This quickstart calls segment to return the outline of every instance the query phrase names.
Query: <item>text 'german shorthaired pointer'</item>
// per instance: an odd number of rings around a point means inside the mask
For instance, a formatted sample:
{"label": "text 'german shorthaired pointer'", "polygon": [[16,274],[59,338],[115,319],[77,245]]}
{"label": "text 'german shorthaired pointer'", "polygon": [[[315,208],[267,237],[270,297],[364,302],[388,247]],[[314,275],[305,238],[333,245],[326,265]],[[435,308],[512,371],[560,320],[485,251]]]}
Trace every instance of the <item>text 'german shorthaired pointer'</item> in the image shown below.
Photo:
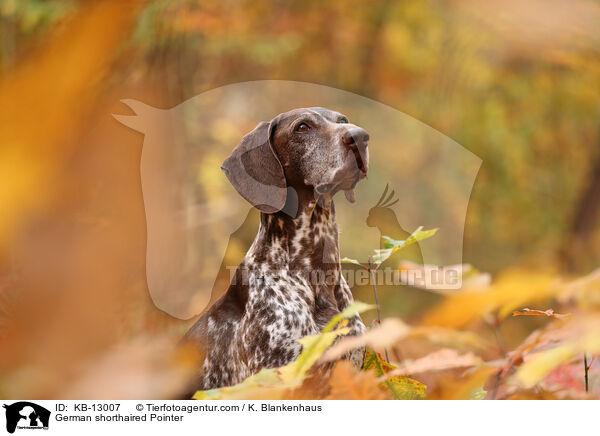
{"label": "text 'german shorthaired pointer'", "polygon": [[[343,114],[323,108],[301,108],[281,114],[268,123],[263,122],[245,136],[222,165],[225,174],[240,195],[261,211],[260,227],[254,242],[236,271],[228,290],[196,323],[187,333],[185,339],[198,346],[204,358],[194,387],[203,390],[236,384],[262,369],[282,366],[294,361],[302,350],[297,338],[318,334],[328,321],[353,301],[351,292],[341,273],[337,226],[332,198],[336,192],[343,191],[350,202],[355,202],[354,186],[367,175],[368,163],[368,132],[350,123]],[[347,356],[355,366],[361,367],[364,359],[364,349],[356,349]],[[349,321],[352,335],[366,331],[361,318],[357,316]]]}

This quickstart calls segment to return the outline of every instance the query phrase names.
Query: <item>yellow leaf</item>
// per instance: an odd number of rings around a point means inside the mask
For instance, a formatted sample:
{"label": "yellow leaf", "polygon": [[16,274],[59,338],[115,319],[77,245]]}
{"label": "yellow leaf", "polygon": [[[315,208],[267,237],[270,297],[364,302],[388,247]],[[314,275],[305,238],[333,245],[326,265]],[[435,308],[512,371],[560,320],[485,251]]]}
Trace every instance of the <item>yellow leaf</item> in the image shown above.
{"label": "yellow leaf", "polygon": [[[513,377],[513,381],[525,387],[531,387],[540,381],[552,370],[576,356],[586,352],[592,354],[600,352],[600,317],[580,314],[569,321],[557,321],[546,329],[543,334],[535,336],[531,342],[535,344],[541,342],[540,337],[550,337],[561,341],[558,345],[551,348],[545,348],[538,352],[522,353],[524,362],[519,368]],[[530,338],[525,342],[530,342]],[[515,359],[511,355],[511,360]]]}
{"label": "yellow leaf", "polygon": [[539,381],[543,378],[551,371],[562,363],[572,358],[575,354],[575,348],[570,344],[563,344],[545,351],[537,353],[531,357],[529,361],[522,365],[517,372],[514,377],[517,382],[527,388],[533,387]]}
{"label": "yellow leaf", "polygon": [[74,15],[47,36],[42,47],[14,70],[0,79],[0,130],[2,134],[2,147],[0,151],[0,173],[3,181],[0,185],[0,203],[11,207],[4,207],[0,216],[0,247],[21,221],[23,216],[37,209],[48,198],[38,192],[47,192],[50,180],[54,177],[73,146],[70,136],[76,133],[86,113],[96,101],[99,79],[106,73],[123,42],[129,35],[142,2],[109,0],[94,2],[84,2]]}
{"label": "yellow leaf", "polygon": [[511,270],[500,275],[490,288],[479,290],[458,291],[454,294],[447,297],[442,303],[426,314],[422,324],[452,327],[462,327],[476,320],[481,319],[487,312],[498,311],[499,318],[503,318],[513,310],[527,303],[546,299],[558,293],[560,289],[558,282],[552,274],[543,272],[520,270]]}
{"label": "yellow leaf", "polygon": [[346,319],[351,318],[358,314],[375,308],[376,306],[365,303],[359,301],[355,301],[349,305],[340,313],[334,316],[323,329],[323,332],[327,332],[337,325],[342,319]]}
{"label": "yellow leaf", "polygon": [[424,399],[426,387],[424,384],[405,376],[394,376],[386,377],[386,374],[392,372],[398,368],[388,363],[376,352],[370,349],[367,349],[363,371],[373,371],[377,377],[385,379],[379,385],[388,390],[393,399],[401,400]]}
{"label": "yellow leaf", "polygon": [[344,327],[330,332],[325,332],[318,335],[305,337],[299,340],[303,347],[303,351],[295,362],[280,368],[279,373],[282,381],[298,385],[303,381],[307,372],[339,335],[346,335],[351,329]]}

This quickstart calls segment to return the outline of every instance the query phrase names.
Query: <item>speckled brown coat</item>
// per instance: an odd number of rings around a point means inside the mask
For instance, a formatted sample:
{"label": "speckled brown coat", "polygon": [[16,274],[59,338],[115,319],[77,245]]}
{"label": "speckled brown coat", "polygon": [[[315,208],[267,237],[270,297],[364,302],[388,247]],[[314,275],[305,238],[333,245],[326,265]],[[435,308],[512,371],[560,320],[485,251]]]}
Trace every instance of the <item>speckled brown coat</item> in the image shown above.
{"label": "speckled brown coat", "polygon": [[[354,199],[353,188],[366,173],[368,162],[366,147],[368,136],[364,130],[347,123],[347,119],[339,113],[319,108],[293,110],[275,118],[266,129],[259,127],[245,137],[224,165],[225,173],[241,195],[262,211],[259,230],[254,242],[233,276],[228,290],[197,322],[186,335],[186,341],[196,344],[203,352],[203,360],[193,388],[204,390],[236,384],[262,369],[282,366],[296,359],[301,351],[300,338],[319,333],[328,321],[353,301],[351,292],[341,273],[337,225],[332,197],[338,190],[344,190],[349,201]],[[362,366],[365,349],[356,349],[347,356],[357,367]],[[350,320],[351,334],[359,334],[365,330],[362,320],[357,316]],[[250,185],[262,177],[260,183],[268,187],[257,194]],[[312,127],[307,130],[299,124],[310,122]],[[319,165],[311,165],[311,157],[320,160]],[[249,172],[253,180],[244,179]]]}

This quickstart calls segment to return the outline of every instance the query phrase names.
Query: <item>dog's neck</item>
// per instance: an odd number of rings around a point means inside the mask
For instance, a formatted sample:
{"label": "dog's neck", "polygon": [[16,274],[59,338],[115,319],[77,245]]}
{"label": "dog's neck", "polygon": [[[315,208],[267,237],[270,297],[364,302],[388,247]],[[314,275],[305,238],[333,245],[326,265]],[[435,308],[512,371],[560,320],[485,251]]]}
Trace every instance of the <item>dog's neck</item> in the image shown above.
{"label": "dog's neck", "polygon": [[340,269],[340,262],[338,240],[338,228],[332,201],[328,207],[323,207],[314,200],[300,203],[297,214],[293,217],[282,211],[271,214],[262,213],[259,230],[255,240],[249,252],[249,258],[253,258],[255,262],[263,264],[270,268],[297,271],[321,271],[334,273]]}

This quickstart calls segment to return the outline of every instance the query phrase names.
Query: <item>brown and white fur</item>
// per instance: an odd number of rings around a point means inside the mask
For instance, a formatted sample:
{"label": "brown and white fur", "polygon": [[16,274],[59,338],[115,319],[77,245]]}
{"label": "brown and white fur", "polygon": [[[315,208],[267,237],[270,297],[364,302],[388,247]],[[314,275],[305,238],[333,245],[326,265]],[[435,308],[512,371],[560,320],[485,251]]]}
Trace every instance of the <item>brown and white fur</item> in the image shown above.
{"label": "brown and white fur", "polygon": [[[297,358],[302,348],[297,340],[307,335],[317,334],[331,318],[354,301],[351,292],[341,273],[337,225],[332,197],[337,191],[344,190],[349,201],[354,201],[354,187],[366,174],[368,166],[367,144],[369,137],[366,131],[352,124],[340,113],[322,108],[301,108],[281,114],[268,123],[262,123],[245,136],[222,167],[231,183],[242,196],[261,211],[260,227],[254,242],[236,271],[227,292],[206,311],[185,336],[185,340],[197,346],[204,357],[193,388],[203,390],[236,384],[263,369],[283,366]],[[361,367],[364,359],[364,349],[354,350],[347,356],[355,366]],[[360,334],[366,329],[359,315],[349,321],[352,334]]]}

